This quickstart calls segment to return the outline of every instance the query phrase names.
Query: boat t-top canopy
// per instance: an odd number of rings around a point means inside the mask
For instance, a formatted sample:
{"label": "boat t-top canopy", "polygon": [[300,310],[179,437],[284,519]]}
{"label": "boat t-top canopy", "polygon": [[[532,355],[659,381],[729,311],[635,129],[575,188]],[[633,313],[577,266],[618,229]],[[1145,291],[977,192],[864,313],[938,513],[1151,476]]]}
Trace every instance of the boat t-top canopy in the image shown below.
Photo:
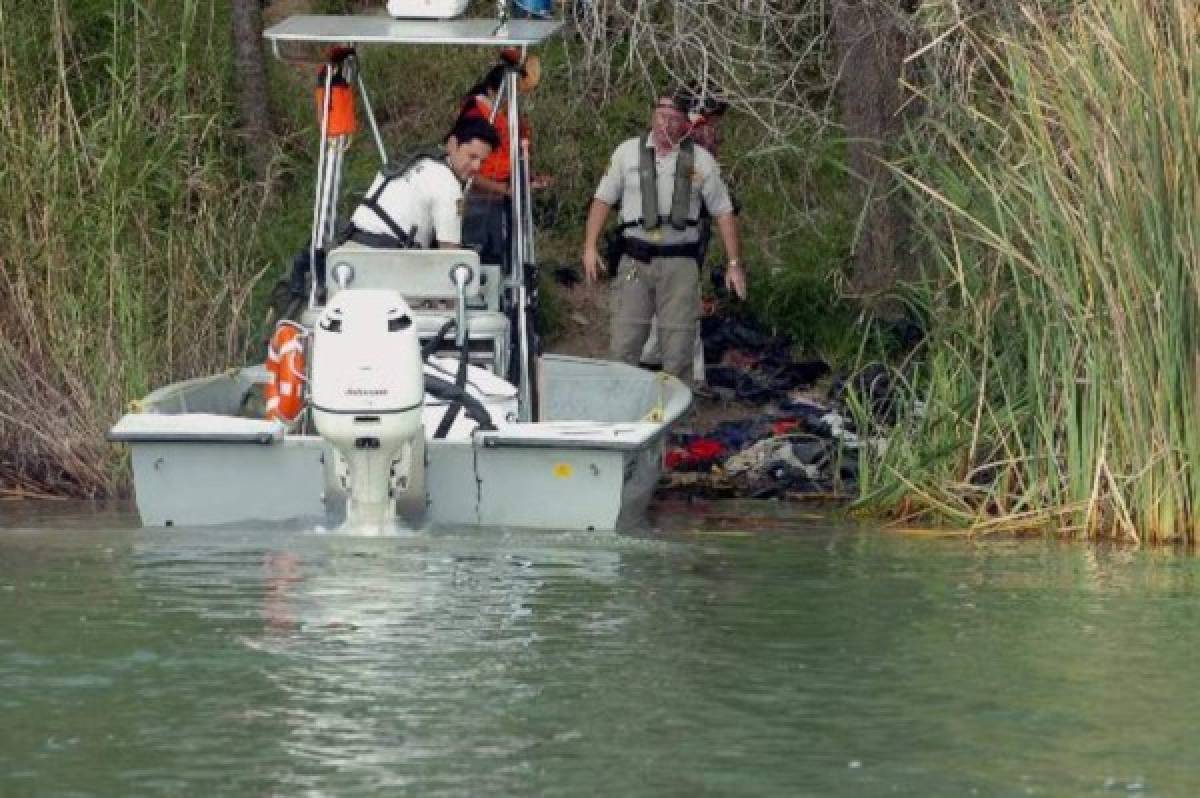
{"label": "boat t-top canopy", "polygon": [[425,44],[499,46],[534,46],[553,35],[562,27],[562,20],[509,19],[502,23],[495,19],[461,18],[440,20],[424,19],[396,19],[384,16],[296,15],[268,29],[263,34],[276,49],[281,42],[345,44]]}
{"label": "boat t-top canopy", "polygon": [[[322,68],[321,141],[309,260],[316,265],[319,253],[328,252],[337,242],[337,203],[344,155],[351,130],[329,127],[334,71],[356,85],[383,164],[390,163],[352,48],[362,45],[439,45],[520,48],[520,62],[511,62],[493,110],[493,121],[500,108],[505,105],[509,148],[512,233],[509,240],[511,273],[504,283],[507,311],[515,317],[520,355],[518,385],[521,419],[535,420],[536,401],[532,362],[537,357],[530,341],[537,283],[528,156],[520,136],[520,112],[518,102],[518,73],[527,56],[527,47],[539,44],[562,29],[561,20],[510,19],[506,14],[498,18],[402,19],[371,15],[299,15],[290,17],[263,32],[279,58],[280,43],[328,45],[330,62]],[[317,304],[318,286],[315,277],[310,294],[310,308]],[[337,51],[349,45],[350,53]]]}

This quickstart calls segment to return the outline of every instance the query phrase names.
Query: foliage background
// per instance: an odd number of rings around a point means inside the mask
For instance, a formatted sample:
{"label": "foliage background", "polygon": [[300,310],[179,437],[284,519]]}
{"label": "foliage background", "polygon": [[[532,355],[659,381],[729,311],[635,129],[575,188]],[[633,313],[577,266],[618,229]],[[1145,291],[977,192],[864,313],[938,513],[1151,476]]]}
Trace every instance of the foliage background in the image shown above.
{"label": "foliage background", "polygon": [[[892,358],[899,411],[880,420],[859,405],[860,431],[889,437],[860,470],[863,506],[926,522],[952,522],[980,529],[1042,529],[1134,539],[1195,540],[1200,441],[1194,431],[1200,380],[1194,328],[1200,315],[1200,42],[1195,4],[1186,0],[1028,0],[1004,5],[971,0],[717,1],[575,0],[562,7],[568,30],[543,50],[545,79],[529,104],[535,132],[535,170],[555,176],[555,188],[537,199],[546,266],[575,264],[587,202],[615,144],[645,129],[653,97],[680,81],[716,86],[731,104],[720,159],[742,202],[754,312],[805,350],[847,368],[866,355]],[[54,0],[45,6],[0,0],[0,297],[0,493],[107,496],[126,489],[127,464],[103,434],[128,401],[165,382],[237,366],[258,357],[265,295],[307,237],[314,162],[311,64],[270,64],[274,152],[266,180],[255,180],[237,124],[227,5],[191,0],[136,5],[118,0]],[[850,10],[875,23],[902,52],[897,134],[872,151],[896,179],[886,198],[901,207],[909,230],[888,267],[913,276],[894,296],[926,334],[917,349],[899,349],[860,310],[847,288],[850,261],[870,222],[851,166],[863,152],[838,124],[838,90],[860,77],[836,48],[835,21]],[[441,139],[461,94],[485,71],[494,54],[425,50],[363,50],[369,83],[391,152],[402,153]],[[275,0],[266,6],[267,23],[296,12],[357,13],[374,4],[328,0]],[[377,166],[372,143],[362,135],[354,144],[346,186],[362,189]],[[553,332],[564,329],[561,295],[547,282],[545,319]],[[493,4],[477,0],[473,13],[490,14]]]}

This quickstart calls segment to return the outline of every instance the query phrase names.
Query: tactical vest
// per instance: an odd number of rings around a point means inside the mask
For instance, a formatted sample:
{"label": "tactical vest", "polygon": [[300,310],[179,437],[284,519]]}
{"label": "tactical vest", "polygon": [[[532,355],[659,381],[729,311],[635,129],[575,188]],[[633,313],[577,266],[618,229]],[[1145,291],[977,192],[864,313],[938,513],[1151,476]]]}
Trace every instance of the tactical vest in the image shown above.
{"label": "tactical vest", "polygon": [[[391,236],[382,236],[361,231],[351,231],[351,239],[359,238],[370,245],[398,248],[413,248],[417,239],[417,226],[413,225],[410,230],[402,230],[393,217],[379,204],[378,200],[391,182],[405,176],[420,163],[426,160],[445,160],[447,154],[439,148],[432,150],[419,151],[400,163],[389,161],[381,168],[382,179],[375,191],[364,198],[362,205],[368,208],[386,225],[390,232]],[[367,238],[374,239],[368,243]],[[389,238],[395,241],[384,240]]]}
{"label": "tactical vest", "polygon": [[658,206],[657,171],[654,151],[648,135],[642,139],[639,155],[639,174],[642,204],[642,218],[622,224],[621,230],[639,226],[649,233],[668,221],[674,229],[681,231],[688,227],[697,225],[697,220],[688,218],[691,196],[691,178],[695,162],[695,145],[691,138],[684,138],[679,145],[669,215],[661,215]]}
{"label": "tactical vest", "polygon": [[641,140],[639,173],[642,202],[642,218],[619,225],[614,238],[606,248],[606,257],[611,275],[616,273],[617,263],[623,254],[647,264],[657,257],[686,257],[700,261],[704,246],[703,240],[688,243],[664,245],[625,236],[624,232],[630,228],[639,227],[651,234],[667,221],[676,230],[681,231],[699,225],[699,220],[688,218],[691,195],[691,178],[695,163],[694,142],[689,138],[682,139],[677,157],[670,212],[665,217],[659,213],[655,155],[647,136]]}

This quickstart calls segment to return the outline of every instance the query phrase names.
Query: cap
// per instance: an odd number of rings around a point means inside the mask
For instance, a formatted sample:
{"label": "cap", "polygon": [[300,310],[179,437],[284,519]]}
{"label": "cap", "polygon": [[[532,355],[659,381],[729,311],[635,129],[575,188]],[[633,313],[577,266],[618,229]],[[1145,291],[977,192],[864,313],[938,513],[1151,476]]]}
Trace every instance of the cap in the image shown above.
{"label": "cap", "polygon": [[672,96],[671,100],[676,108],[688,114],[709,117],[722,115],[728,108],[729,104],[720,98],[720,92],[710,85],[699,89],[693,84],[678,88]]}
{"label": "cap", "polygon": [[518,91],[526,94],[534,90],[540,84],[541,74],[540,57],[535,54],[527,54],[522,62],[521,57],[521,50],[515,47],[505,47],[500,52],[500,60],[512,66],[519,67]]}

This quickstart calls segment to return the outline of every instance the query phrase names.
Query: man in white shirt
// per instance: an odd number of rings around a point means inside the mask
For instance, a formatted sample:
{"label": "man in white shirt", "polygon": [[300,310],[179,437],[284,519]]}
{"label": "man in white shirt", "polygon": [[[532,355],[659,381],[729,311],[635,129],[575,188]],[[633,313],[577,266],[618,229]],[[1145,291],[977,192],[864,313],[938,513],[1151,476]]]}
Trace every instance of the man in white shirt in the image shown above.
{"label": "man in white shirt", "polygon": [[362,202],[351,217],[351,228],[348,240],[365,246],[385,248],[430,248],[435,240],[440,248],[461,248],[462,238],[463,186],[479,172],[483,162],[499,143],[495,128],[486,119],[459,119],[445,139],[445,154],[419,156],[401,169],[384,169],[375,179]]}

